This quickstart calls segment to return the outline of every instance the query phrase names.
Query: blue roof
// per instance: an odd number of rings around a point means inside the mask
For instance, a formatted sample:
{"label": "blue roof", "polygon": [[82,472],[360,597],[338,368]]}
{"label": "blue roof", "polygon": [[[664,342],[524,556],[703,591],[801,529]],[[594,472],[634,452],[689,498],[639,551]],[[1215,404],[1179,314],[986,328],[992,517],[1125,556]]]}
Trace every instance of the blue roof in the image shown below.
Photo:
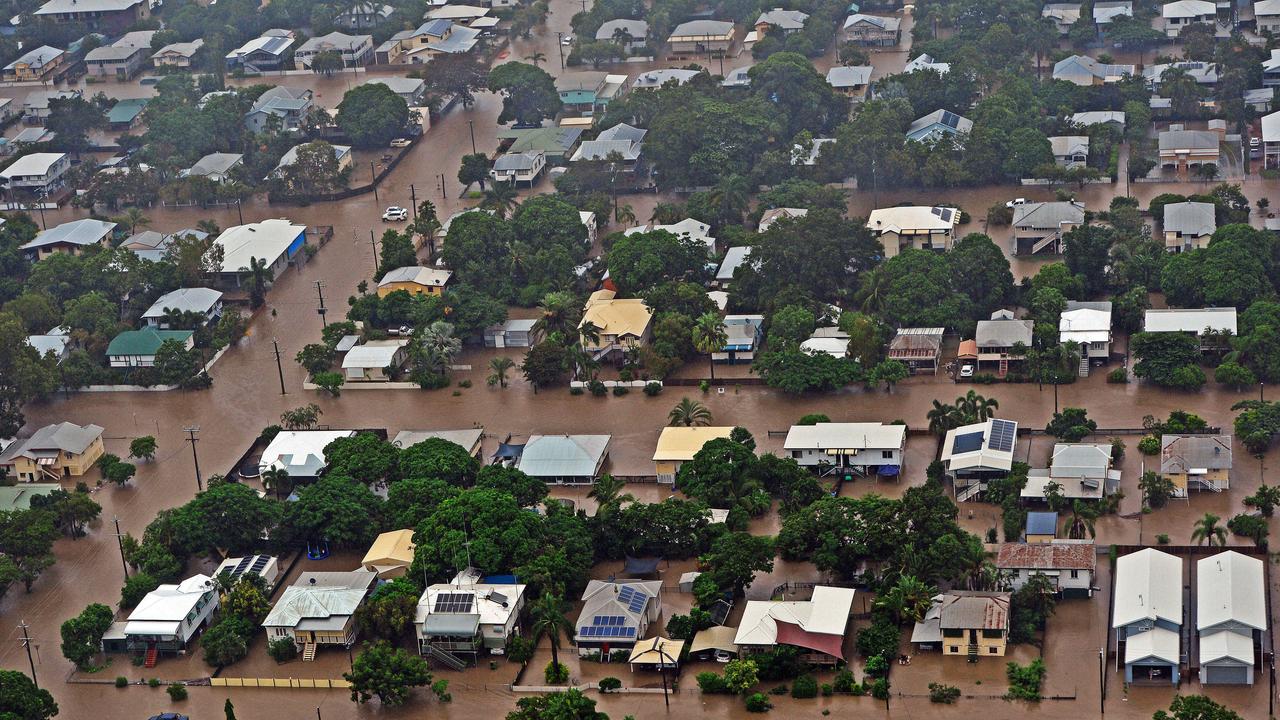
{"label": "blue roof", "polygon": [[1058,518],[1057,512],[1030,512],[1027,514],[1026,529],[1027,535],[1056,535]]}

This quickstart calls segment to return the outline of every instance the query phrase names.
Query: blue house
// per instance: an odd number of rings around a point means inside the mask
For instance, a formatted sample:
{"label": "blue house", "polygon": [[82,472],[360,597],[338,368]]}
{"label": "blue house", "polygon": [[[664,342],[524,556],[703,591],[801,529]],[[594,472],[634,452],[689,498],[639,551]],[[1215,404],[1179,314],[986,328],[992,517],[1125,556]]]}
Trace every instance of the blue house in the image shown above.
{"label": "blue house", "polygon": [[1182,659],[1183,592],[1182,575],[1182,559],[1149,547],[1119,558],[1116,564],[1112,626],[1115,630],[1117,657],[1123,661],[1126,683],[1178,684]]}

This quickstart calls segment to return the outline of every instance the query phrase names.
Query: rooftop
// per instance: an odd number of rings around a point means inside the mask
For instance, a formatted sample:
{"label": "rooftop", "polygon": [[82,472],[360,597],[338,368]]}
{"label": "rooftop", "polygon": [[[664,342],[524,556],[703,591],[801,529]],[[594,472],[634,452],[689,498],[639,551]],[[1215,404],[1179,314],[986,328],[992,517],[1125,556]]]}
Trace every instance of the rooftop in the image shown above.
{"label": "rooftop", "polygon": [[1092,542],[1054,542],[1052,543],[1006,543],[999,546],[995,563],[996,567],[1002,569],[1057,570],[1065,570],[1072,569],[1094,571],[1096,564],[1096,548]]}
{"label": "rooftop", "polygon": [[222,296],[221,292],[207,288],[181,288],[162,295],[143,313],[142,318],[158,318],[162,317],[170,310],[206,313],[218,303]]}
{"label": "rooftop", "polygon": [[37,234],[33,240],[23,245],[18,249],[29,250],[58,245],[66,245],[87,246],[101,243],[103,239],[109,236],[116,227],[116,223],[86,218],[61,224]]}

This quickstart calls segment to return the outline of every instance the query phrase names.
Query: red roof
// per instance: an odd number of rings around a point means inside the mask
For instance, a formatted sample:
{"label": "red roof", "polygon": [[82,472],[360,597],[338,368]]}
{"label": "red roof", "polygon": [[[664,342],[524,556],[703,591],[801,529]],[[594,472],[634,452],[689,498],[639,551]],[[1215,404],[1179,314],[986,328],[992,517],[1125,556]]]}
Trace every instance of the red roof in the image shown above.
{"label": "red roof", "polygon": [[776,628],[776,643],[781,644],[792,645],[824,653],[843,660],[843,634],[839,635],[809,632],[794,624],[775,620]]}
{"label": "red roof", "polygon": [[1000,545],[995,563],[997,568],[1006,569],[1057,570],[1066,569],[1086,570],[1093,571],[1096,565],[1096,551],[1094,543],[1008,543]]}

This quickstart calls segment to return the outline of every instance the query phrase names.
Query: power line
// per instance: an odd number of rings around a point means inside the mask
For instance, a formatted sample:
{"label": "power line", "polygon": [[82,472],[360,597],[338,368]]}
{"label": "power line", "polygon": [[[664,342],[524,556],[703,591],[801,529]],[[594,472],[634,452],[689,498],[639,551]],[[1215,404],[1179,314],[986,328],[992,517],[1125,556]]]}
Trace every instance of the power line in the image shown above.
{"label": "power line", "polygon": [[202,480],[198,460],[198,456],[196,446],[198,439],[196,435],[200,430],[200,426],[196,425],[183,428],[183,431],[189,435],[188,440],[191,446],[198,489],[199,493],[203,491]]}
{"label": "power line", "polygon": [[120,529],[118,516],[113,518],[115,526],[115,536],[117,537],[125,580],[127,581],[129,577],[127,563],[125,557],[125,552],[123,546],[123,534]]}

